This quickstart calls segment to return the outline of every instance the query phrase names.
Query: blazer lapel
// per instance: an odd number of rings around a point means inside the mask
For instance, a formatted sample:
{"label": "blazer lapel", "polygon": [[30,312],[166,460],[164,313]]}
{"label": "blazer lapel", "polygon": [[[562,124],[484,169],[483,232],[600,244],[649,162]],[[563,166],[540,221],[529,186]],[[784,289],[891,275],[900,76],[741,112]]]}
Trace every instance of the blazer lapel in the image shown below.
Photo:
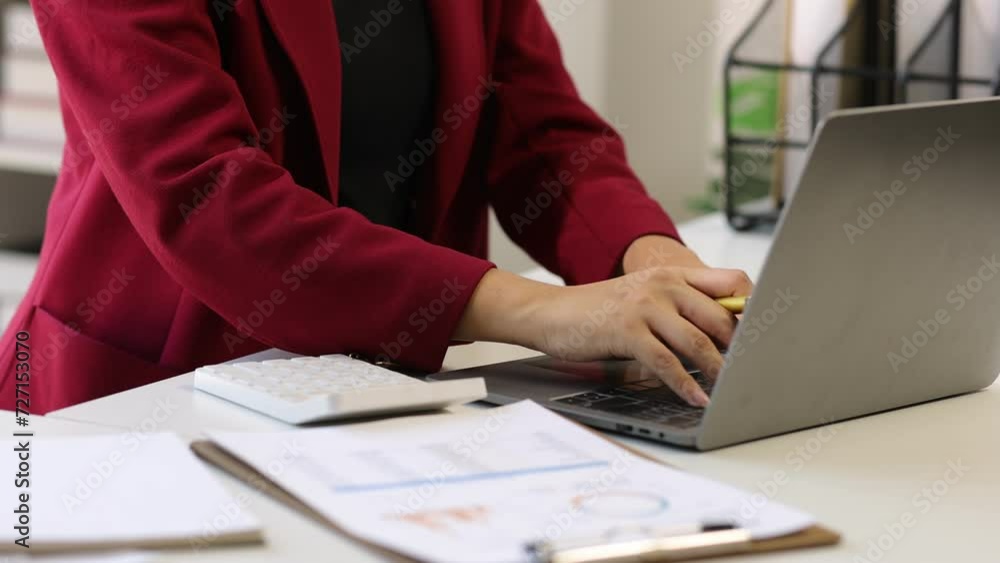
{"label": "blazer lapel", "polygon": [[[467,0],[425,0],[429,11],[437,60],[438,100],[434,117],[435,127],[445,134],[446,140],[438,146],[430,165],[429,181],[420,197],[421,231],[431,240],[435,239],[460,185],[473,145],[483,105],[493,95],[492,78],[488,73],[481,3]],[[286,51],[304,86],[314,118],[332,200],[337,201],[340,143],[342,74],[339,40],[331,0],[260,0],[277,38]]]}
{"label": "blazer lapel", "polygon": [[332,201],[337,202],[340,152],[342,63],[337,28],[334,18],[332,0],[259,0],[278,40],[285,50],[303,85],[309,105],[316,123],[316,132]]}
{"label": "blazer lapel", "polygon": [[482,3],[466,0],[426,0],[430,17],[436,50],[438,74],[438,102],[434,118],[436,127],[446,135],[446,140],[438,147],[431,164],[430,180],[421,199],[421,219],[425,221],[422,231],[433,242],[445,223],[442,218],[446,216],[460,186],[473,146],[482,108],[486,100],[480,98],[495,95],[491,88],[492,80],[488,73],[483,23]]}

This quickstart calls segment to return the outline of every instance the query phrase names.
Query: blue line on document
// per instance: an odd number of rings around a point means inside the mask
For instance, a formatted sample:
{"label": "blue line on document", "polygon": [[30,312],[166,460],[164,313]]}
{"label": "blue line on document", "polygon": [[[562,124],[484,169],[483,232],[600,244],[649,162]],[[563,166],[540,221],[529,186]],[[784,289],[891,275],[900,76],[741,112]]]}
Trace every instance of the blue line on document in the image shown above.
{"label": "blue line on document", "polygon": [[429,483],[440,484],[451,484],[463,482],[480,481],[506,478],[534,474],[547,473],[605,466],[610,464],[606,461],[590,461],[575,464],[547,466],[514,470],[462,475],[433,480],[426,478],[395,482],[334,486],[333,490],[337,493],[348,493],[367,492],[390,489],[415,487]]}

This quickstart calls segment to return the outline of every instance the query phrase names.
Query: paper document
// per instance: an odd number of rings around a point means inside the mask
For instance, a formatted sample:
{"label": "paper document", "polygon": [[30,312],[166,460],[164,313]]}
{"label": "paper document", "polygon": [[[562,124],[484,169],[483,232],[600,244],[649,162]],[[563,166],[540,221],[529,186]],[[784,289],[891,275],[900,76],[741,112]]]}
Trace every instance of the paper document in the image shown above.
{"label": "paper document", "polygon": [[150,434],[140,437],[131,433],[78,437],[51,438],[39,435],[30,438],[30,443],[4,440],[0,447],[21,464],[19,474],[7,480],[5,497],[10,500],[6,525],[0,526],[0,541],[4,551],[29,552],[13,542],[20,540],[29,545],[31,553],[49,549],[75,551],[84,548],[127,546],[152,547],[171,545],[206,547],[216,541],[253,541],[259,538],[259,525],[247,509],[228,494],[217,480],[180,439],[171,434]]}
{"label": "paper document", "polygon": [[121,563],[149,563],[155,560],[152,552],[95,552],[82,554],[66,555],[52,555],[42,556],[14,555],[2,559],[3,563]]}
{"label": "paper document", "polygon": [[258,434],[210,433],[215,443],[261,472],[351,534],[419,559],[430,561],[528,561],[523,545],[534,540],[616,538],[637,530],[692,523],[731,523],[748,528],[758,540],[804,530],[815,522],[809,516],[773,502],[751,504],[748,493],[648,461],[534,403],[526,401],[509,406],[467,414],[412,417],[350,426]]}

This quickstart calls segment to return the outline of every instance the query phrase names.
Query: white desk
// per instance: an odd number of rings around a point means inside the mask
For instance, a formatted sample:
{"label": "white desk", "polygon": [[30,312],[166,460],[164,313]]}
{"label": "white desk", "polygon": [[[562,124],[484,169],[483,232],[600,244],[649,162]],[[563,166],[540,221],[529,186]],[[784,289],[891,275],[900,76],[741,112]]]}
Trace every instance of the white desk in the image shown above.
{"label": "white desk", "polygon": [[[825,431],[809,430],[707,453],[695,453],[627,438],[621,440],[684,469],[758,492],[813,513],[825,524],[845,534],[839,547],[755,557],[751,561],[821,563],[867,561],[868,540],[892,544],[879,561],[913,563],[951,561],[973,562],[1000,561],[1000,550],[992,536],[1000,527],[1000,384],[987,391],[839,424]],[[285,427],[280,423],[253,414],[215,398],[193,392],[190,374],[55,412],[52,416],[123,428],[176,431],[192,439],[207,429],[256,430]],[[323,559],[341,561],[377,561],[375,556],[256,493],[251,508],[265,523],[269,543],[266,547],[216,550],[199,554],[198,561],[310,561],[323,554]],[[756,277],[768,245],[768,237],[758,234],[736,234],[729,231],[717,215],[687,224],[681,229],[689,244],[713,265],[743,268]],[[452,348],[445,360],[446,369],[455,369],[534,355],[530,350],[504,345],[476,344]],[[967,466],[969,470],[941,494],[931,492],[926,504],[915,496],[945,477],[949,461]],[[910,525],[899,539],[892,539],[884,527],[904,522]],[[164,553],[163,561],[184,560],[190,553]],[[247,490],[244,486],[229,480],[232,491]]]}

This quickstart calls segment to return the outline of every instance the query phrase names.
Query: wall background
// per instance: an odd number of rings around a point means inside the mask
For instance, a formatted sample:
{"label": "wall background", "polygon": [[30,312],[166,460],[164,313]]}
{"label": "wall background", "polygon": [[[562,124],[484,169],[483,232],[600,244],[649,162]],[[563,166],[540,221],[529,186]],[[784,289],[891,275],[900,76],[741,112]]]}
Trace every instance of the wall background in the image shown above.
{"label": "wall background", "polygon": [[[629,126],[623,133],[631,162],[650,192],[677,221],[692,217],[686,206],[687,199],[704,191],[707,181],[706,161],[711,143],[718,52],[724,48],[725,40],[720,37],[701,55],[679,70],[672,54],[685,52],[689,41],[706,29],[705,23],[715,19],[723,0],[540,0],[561,43],[564,59],[585,101],[608,119],[616,117]],[[494,220],[492,227],[492,259],[503,268],[519,272],[531,268],[534,262],[509,241]],[[741,24],[723,30],[720,36],[730,36]]]}

